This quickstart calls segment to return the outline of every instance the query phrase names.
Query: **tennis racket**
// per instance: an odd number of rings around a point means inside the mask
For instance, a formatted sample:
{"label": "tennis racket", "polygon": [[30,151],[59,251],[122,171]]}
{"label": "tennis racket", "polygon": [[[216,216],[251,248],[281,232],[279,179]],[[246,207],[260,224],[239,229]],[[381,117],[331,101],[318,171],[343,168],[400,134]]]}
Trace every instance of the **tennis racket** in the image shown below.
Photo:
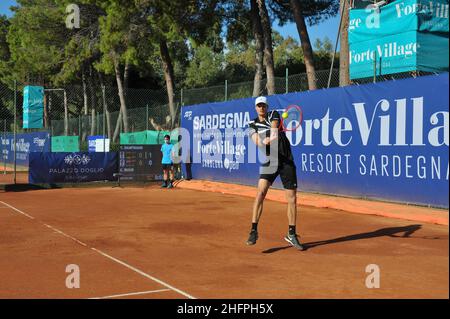
{"label": "tennis racket", "polygon": [[281,117],[280,128],[283,131],[294,131],[298,129],[302,124],[303,118],[303,112],[300,106],[296,105],[290,105],[281,113]]}

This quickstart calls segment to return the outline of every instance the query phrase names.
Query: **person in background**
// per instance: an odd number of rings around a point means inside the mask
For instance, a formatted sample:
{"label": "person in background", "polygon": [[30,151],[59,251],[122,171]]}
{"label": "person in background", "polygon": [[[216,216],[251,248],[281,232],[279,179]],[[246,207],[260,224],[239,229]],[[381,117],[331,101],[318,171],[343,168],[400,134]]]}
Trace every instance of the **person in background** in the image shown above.
{"label": "person in background", "polygon": [[164,139],[165,143],[162,145],[161,149],[162,155],[163,177],[163,183],[161,187],[164,188],[169,188],[167,189],[173,188],[174,173],[173,168],[173,159],[172,154],[173,146],[170,141],[170,136],[165,134]]}

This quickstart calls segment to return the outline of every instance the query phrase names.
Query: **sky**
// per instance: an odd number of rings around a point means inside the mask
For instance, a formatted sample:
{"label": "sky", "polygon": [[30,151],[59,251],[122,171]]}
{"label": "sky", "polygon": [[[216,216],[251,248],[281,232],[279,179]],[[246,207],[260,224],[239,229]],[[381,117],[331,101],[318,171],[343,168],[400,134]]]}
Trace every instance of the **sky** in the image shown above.
{"label": "sky", "polygon": [[0,14],[8,15],[9,16],[10,14],[9,7],[16,4],[17,3],[13,0],[0,0]]}
{"label": "sky", "polygon": [[[310,37],[313,44],[316,38],[323,39],[327,36],[334,43],[337,35],[339,24],[339,17],[335,17],[324,22],[316,26],[308,27]],[[298,41],[299,41],[299,36],[295,24],[293,23],[288,24],[280,28],[276,23],[273,26],[274,29],[281,33],[282,36],[286,38],[286,37],[290,36]],[[11,13],[8,8],[16,4],[15,0],[0,0],[0,14],[6,15],[10,17]]]}
{"label": "sky", "polygon": [[[337,16],[314,26],[308,26],[309,35],[313,45],[315,41],[318,37],[321,40],[327,37],[331,40],[334,45],[338,32],[340,16]],[[272,27],[280,33],[284,37],[290,36],[300,42],[298,31],[295,23],[291,23],[284,26],[280,27],[275,23]]]}

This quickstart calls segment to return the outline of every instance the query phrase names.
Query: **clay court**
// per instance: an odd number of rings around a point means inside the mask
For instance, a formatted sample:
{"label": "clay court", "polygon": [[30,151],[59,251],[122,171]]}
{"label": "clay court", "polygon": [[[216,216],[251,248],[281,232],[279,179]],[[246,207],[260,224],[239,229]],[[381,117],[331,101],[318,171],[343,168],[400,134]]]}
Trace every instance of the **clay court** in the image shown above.
{"label": "clay court", "polygon": [[[298,232],[308,249],[303,252],[296,251],[283,241],[287,226],[285,204],[266,200],[258,244],[251,247],[245,245],[249,229],[252,198],[184,189],[161,190],[156,186],[118,188],[71,188],[17,192],[0,192],[0,298],[284,298],[449,298],[448,226],[398,219],[350,213],[330,209],[301,206]],[[380,289],[366,289],[366,267],[369,263],[378,265],[381,273]],[[66,267],[69,263],[80,266],[80,289],[66,289]]]}

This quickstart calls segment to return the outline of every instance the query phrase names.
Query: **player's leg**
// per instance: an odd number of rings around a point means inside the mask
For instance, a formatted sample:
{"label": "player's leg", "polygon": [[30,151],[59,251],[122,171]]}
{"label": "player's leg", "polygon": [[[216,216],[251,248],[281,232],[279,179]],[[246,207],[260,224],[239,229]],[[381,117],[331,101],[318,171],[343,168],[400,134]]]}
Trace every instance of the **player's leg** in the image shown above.
{"label": "player's leg", "polygon": [[304,248],[299,241],[296,233],[297,215],[297,183],[296,168],[294,163],[289,162],[287,163],[283,163],[280,168],[280,175],[283,185],[285,189],[285,193],[287,201],[287,211],[289,226],[288,233],[285,239],[289,243],[296,248],[300,250],[304,250]]}
{"label": "player's leg", "polygon": [[162,188],[166,188],[168,185],[168,169],[167,171],[166,166],[167,165],[163,164],[163,182],[161,186]]}
{"label": "player's leg", "polygon": [[262,214],[263,210],[263,206],[264,200],[271,185],[271,181],[264,179],[260,179],[258,183],[257,194],[254,203],[253,208],[252,223],[258,223]]}
{"label": "player's leg", "polygon": [[169,169],[169,180],[167,188],[173,188],[174,174],[174,167],[172,164]]}
{"label": "player's leg", "polygon": [[285,192],[287,203],[287,213],[288,217],[289,225],[293,225],[295,228],[297,217],[297,194],[296,190],[286,189]]}
{"label": "player's leg", "polygon": [[248,241],[247,240],[247,245],[254,245],[258,238],[258,234],[257,227],[263,211],[263,204],[268,190],[273,182],[274,181],[270,179],[260,178],[258,183],[257,192],[253,207],[252,226]]}

